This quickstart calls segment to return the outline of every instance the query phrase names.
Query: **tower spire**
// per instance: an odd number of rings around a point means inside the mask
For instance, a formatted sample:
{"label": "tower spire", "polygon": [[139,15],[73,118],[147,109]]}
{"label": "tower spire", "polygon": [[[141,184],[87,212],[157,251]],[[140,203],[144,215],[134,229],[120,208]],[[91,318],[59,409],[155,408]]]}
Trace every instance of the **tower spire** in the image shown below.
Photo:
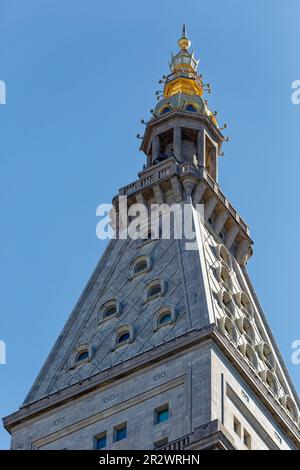
{"label": "tower spire", "polygon": [[191,42],[188,38],[186,34],[186,27],[184,23],[183,26],[182,30],[182,34],[181,38],[178,41],[179,48],[184,51],[187,51],[189,48],[191,44]]}

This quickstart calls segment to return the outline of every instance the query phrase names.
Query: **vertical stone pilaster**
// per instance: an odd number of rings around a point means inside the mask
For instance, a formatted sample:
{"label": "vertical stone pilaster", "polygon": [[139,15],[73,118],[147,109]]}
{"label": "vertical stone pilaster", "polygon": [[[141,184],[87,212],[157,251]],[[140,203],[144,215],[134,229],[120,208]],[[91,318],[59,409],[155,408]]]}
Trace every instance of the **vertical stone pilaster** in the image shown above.
{"label": "vertical stone pilaster", "polygon": [[160,151],[160,147],[159,136],[154,136],[152,140],[152,164],[154,161],[158,156]]}
{"label": "vertical stone pilaster", "polygon": [[181,129],[179,126],[175,126],[177,127],[174,127],[173,142],[173,149],[175,157],[180,161],[181,161]]}
{"label": "vertical stone pilaster", "polygon": [[165,201],[165,196],[164,192],[159,184],[158,184],[153,187],[153,191],[155,198],[157,204],[163,204]]}
{"label": "vertical stone pilaster", "polygon": [[204,142],[204,130],[202,129],[198,131],[197,138],[197,148],[198,164],[200,167],[204,167],[205,165],[205,161]]}
{"label": "vertical stone pilaster", "polygon": [[217,149],[214,145],[210,152],[211,166],[211,174],[215,181],[217,181]]}
{"label": "vertical stone pilaster", "polygon": [[182,188],[181,183],[178,177],[176,176],[175,176],[171,178],[171,182],[173,193],[174,199],[176,203],[178,203],[182,201]]}

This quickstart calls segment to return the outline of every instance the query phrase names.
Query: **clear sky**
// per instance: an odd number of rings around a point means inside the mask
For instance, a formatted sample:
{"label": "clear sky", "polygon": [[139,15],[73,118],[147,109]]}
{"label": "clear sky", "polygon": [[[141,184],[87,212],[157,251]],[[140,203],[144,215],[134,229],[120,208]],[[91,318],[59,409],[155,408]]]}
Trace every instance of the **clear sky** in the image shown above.
{"label": "clear sky", "polygon": [[[0,365],[0,416],[16,411],[25,397],[106,245],[95,237],[97,204],[110,201],[120,187],[134,180],[144,161],[135,134],[143,130],[140,119],[149,117],[149,110],[154,106],[158,80],[167,72],[170,51],[176,52],[181,26],[185,22],[196,56],[200,58],[199,70],[212,85],[213,94],[208,97],[211,108],[218,111],[219,122],[228,124],[229,143],[224,146],[225,155],[220,164],[220,184],[223,191],[249,225],[255,242],[254,255],[248,266],[255,286],[296,387],[300,390],[300,367],[291,363],[291,342],[300,338],[299,303],[299,233],[300,107],[291,103],[291,82],[300,78],[299,32],[300,0],[184,0],[134,0],[107,2],[95,0],[0,0],[0,80],[5,80],[7,87],[7,105],[0,105],[0,208],[1,220],[0,243],[1,255],[0,338],[7,343],[7,365]],[[0,448],[9,448],[9,436],[4,430],[0,432]]]}

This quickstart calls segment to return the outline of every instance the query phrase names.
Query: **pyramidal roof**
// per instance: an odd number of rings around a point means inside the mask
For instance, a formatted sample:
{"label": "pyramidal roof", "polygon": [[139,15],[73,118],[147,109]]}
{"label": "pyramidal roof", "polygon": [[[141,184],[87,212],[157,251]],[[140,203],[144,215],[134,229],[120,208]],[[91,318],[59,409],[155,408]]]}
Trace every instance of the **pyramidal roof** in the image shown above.
{"label": "pyramidal roof", "polygon": [[[165,344],[193,330],[199,330],[214,324],[216,329],[237,353],[254,375],[260,378],[262,385],[283,406],[288,406],[290,413],[298,414],[298,399],[271,332],[253,289],[245,267],[241,267],[222,244],[217,243],[209,228],[201,224],[197,251],[186,251],[185,240],[111,240],[78,302],[24,403],[28,404],[81,382],[156,347]],[[147,301],[145,295],[149,285],[158,279],[162,284],[162,294]],[[87,347],[90,351],[90,358],[77,368],[73,362],[75,352]],[[175,321],[166,327],[157,327],[158,314],[165,311],[172,312]],[[119,347],[115,347],[115,340],[118,332],[131,330],[132,340]],[[147,270],[133,276],[131,268],[136,260],[147,260]],[[103,309],[113,301],[117,306],[116,313],[105,318]],[[286,396],[291,397],[291,405],[286,403]]]}
{"label": "pyramidal roof", "polygon": [[[247,273],[245,263],[252,251],[248,228],[221,192],[217,183],[217,161],[224,139],[213,115],[201,104],[202,84],[192,70],[182,70],[182,62],[174,63],[175,76],[166,77],[164,98],[147,125],[141,148],[147,154],[147,167],[139,175],[139,180],[121,189],[120,194],[127,195],[130,201],[176,202],[190,205],[197,236],[196,249],[186,250],[186,239],[133,240],[129,238],[111,240],[35,382],[24,402],[27,405],[92,379],[116,366],[123,367],[132,359],[159,348],[167,348],[169,344],[189,335],[207,330],[218,345],[228,352],[236,367],[244,368],[259,389],[298,425],[299,415],[299,400]],[[189,41],[184,30],[179,43],[181,50],[178,61],[188,53]],[[205,205],[204,218],[194,209],[196,202]],[[187,96],[191,101],[190,106],[175,100],[178,95]],[[238,255],[239,247],[247,253],[241,262]],[[204,153],[204,140],[207,144],[210,161]],[[222,238],[222,229],[227,221],[227,234]],[[159,148],[159,131],[164,150]],[[185,132],[179,132],[185,126]]]}

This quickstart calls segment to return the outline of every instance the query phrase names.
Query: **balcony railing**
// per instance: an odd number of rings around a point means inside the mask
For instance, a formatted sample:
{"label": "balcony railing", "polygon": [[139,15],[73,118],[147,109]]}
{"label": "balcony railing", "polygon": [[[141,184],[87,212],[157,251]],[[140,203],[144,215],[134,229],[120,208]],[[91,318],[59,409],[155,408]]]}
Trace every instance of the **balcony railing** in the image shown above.
{"label": "balcony railing", "polygon": [[120,189],[119,194],[122,196],[129,196],[140,190],[166,179],[173,175],[178,175],[180,176],[190,174],[195,176],[200,179],[205,179],[212,190],[218,197],[230,213],[240,225],[245,232],[250,236],[249,228],[222,192],[217,184],[205,169],[188,162],[183,163],[179,163],[172,157],[167,160],[151,167],[139,173],[140,179]]}

